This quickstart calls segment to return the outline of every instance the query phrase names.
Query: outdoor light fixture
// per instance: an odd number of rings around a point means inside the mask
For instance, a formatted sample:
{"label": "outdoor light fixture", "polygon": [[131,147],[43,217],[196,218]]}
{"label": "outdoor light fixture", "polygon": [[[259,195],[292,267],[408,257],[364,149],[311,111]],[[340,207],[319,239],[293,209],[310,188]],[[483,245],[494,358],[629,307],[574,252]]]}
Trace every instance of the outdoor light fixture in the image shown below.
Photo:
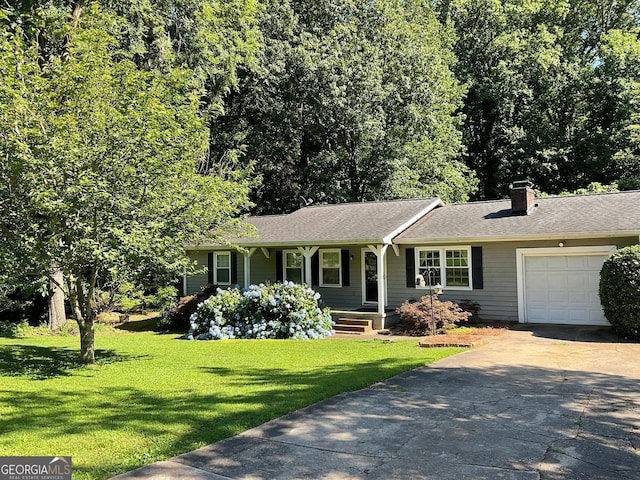
{"label": "outdoor light fixture", "polygon": [[[436,331],[435,322],[434,308],[433,303],[433,294],[440,295],[443,291],[443,286],[439,283],[432,285],[432,276],[437,272],[432,268],[428,268],[421,274],[417,275],[416,280],[416,286],[422,286],[420,287],[428,286],[429,290],[430,303],[431,309],[431,325],[432,335],[435,335]],[[425,283],[425,276],[427,280]]]}

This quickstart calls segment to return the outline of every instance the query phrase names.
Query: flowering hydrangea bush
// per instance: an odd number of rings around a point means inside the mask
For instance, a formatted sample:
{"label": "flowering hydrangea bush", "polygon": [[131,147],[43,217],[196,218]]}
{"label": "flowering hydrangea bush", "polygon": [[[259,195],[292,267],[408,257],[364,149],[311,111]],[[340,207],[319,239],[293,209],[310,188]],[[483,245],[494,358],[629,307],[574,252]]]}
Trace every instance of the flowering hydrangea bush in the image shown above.
{"label": "flowering hydrangea bush", "polygon": [[291,282],[285,282],[268,285],[252,285],[247,289],[240,290],[236,289],[224,290],[218,289],[217,294],[202,302],[190,319],[191,327],[187,335],[187,339],[230,339],[239,338],[282,339],[286,338],[301,339],[317,339],[333,334],[333,324],[328,307],[322,308],[319,303],[320,295],[309,287]]}

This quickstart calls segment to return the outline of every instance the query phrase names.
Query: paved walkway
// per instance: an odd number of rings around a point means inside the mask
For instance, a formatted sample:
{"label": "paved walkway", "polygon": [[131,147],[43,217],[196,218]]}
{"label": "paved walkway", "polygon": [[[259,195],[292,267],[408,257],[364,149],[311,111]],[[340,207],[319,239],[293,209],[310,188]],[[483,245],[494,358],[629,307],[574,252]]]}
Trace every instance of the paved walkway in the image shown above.
{"label": "paved walkway", "polygon": [[621,343],[605,329],[575,327],[539,326],[529,329],[512,330],[479,347],[424,368],[413,370],[367,389],[334,397],[216,444],[116,477],[120,480],[144,478],[169,479],[365,479],[509,480],[640,479],[640,344]]}

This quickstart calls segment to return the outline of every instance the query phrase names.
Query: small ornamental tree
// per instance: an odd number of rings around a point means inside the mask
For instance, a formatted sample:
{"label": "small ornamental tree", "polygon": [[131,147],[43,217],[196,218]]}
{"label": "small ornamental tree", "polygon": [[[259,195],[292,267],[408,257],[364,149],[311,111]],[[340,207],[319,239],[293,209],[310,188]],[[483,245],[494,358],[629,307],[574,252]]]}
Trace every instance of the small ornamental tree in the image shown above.
{"label": "small ornamental tree", "polygon": [[[192,266],[183,245],[200,241],[220,242],[224,236],[241,234],[240,213],[248,208],[249,179],[223,166],[207,175],[198,174],[198,166],[206,156],[208,140],[207,113],[203,110],[201,85],[191,70],[179,67],[159,71],[140,68],[121,47],[121,29],[116,18],[102,13],[97,3],[90,3],[71,25],[63,27],[67,45],[64,54],[42,58],[37,43],[25,40],[20,21],[0,30],[0,207],[0,258],[14,259],[7,267],[27,273],[62,272],[63,283],[56,286],[64,290],[79,328],[81,363],[95,363],[95,332],[99,279],[133,281],[147,270],[169,280]],[[5,16],[0,10],[0,25]]]}
{"label": "small ornamental tree", "polygon": [[600,273],[599,293],[605,316],[619,335],[629,338],[640,339],[640,245],[633,245],[619,250],[608,258],[604,263]]}
{"label": "small ornamental tree", "polygon": [[[450,301],[440,301],[435,293],[430,300],[429,294],[421,297],[419,301],[410,302],[406,301],[397,310],[400,316],[401,323],[408,330],[414,331],[420,334],[429,334],[432,330],[433,321],[437,330],[443,330],[454,328],[458,323],[467,321],[472,315],[470,312],[463,311],[458,304]],[[432,316],[431,299],[433,302],[433,318]]]}

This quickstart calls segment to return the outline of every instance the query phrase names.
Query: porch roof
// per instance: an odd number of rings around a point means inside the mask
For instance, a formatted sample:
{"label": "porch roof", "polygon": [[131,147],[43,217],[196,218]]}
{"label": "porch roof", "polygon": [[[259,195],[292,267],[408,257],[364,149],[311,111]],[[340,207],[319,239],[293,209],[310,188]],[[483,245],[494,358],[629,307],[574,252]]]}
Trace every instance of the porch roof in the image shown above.
{"label": "porch roof", "polygon": [[273,215],[250,217],[245,220],[256,227],[257,237],[246,237],[231,239],[231,242],[245,247],[334,245],[343,244],[390,244],[392,239],[436,207],[442,205],[441,200],[436,198],[368,202],[348,203],[305,207],[286,215]]}

